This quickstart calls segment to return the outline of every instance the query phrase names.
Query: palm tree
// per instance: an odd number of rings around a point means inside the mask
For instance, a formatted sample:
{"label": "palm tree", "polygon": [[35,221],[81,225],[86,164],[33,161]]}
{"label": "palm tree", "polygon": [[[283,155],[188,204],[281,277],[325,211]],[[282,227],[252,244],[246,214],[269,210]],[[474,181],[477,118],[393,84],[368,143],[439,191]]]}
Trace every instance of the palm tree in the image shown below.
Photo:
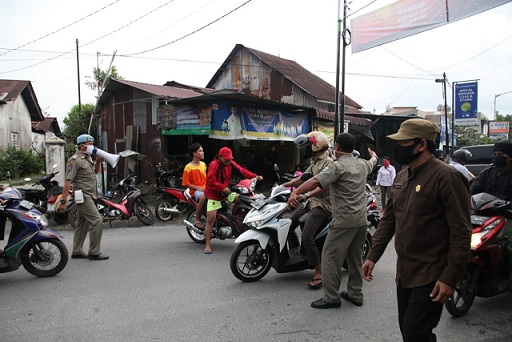
{"label": "palm tree", "polygon": [[98,68],[97,67],[93,68],[93,81],[86,81],[85,84],[88,87],[93,90],[97,90],[98,92],[98,96],[99,96],[104,84],[108,78],[117,79],[123,79],[123,77],[118,74],[116,66],[112,66],[108,75],[107,74],[107,70],[102,70]]}

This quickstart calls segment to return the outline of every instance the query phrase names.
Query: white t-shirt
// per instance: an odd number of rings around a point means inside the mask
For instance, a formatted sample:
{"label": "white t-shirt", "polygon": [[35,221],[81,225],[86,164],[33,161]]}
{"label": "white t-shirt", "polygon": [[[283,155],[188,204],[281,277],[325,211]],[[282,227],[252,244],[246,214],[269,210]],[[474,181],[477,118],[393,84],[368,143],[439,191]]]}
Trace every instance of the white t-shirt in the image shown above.
{"label": "white t-shirt", "polygon": [[469,170],[463,165],[457,162],[451,162],[450,165],[456,169],[464,175],[468,180],[469,181],[471,181],[472,177],[469,174]]}

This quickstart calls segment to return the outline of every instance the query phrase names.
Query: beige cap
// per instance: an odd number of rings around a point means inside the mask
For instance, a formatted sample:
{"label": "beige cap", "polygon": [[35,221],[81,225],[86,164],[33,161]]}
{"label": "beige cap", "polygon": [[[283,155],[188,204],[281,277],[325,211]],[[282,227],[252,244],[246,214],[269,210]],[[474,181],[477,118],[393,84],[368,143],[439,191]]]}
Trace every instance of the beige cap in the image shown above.
{"label": "beige cap", "polygon": [[418,118],[410,119],[403,121],[397,133],[393,134],[387,136],[387,138],[394,140],[407,140],[416,138],[427,139],[425,140],[435,141],[437,136],[439,132],[439,129],[436,124],[429,120]]}

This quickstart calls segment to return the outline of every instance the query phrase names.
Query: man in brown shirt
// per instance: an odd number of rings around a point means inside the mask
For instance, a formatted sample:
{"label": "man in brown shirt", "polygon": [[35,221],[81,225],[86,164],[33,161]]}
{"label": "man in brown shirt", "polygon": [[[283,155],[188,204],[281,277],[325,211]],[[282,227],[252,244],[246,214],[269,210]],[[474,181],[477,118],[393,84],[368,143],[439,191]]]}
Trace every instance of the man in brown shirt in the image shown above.
{"label": "man in brown shirt", "polygon": [[398,173],[391,188],[388,202],[378,228],[372,240],[372,247],[362,268],[363,278],[370,282],[373,278],[372,272],[394,234],[397,257],[397,271],[396,276],[399,324],[403,339],[407,342],[436,341],[436,336],[433,331],[440,319],[444,302],[453,296],[455,286],[465,269],[469,260],[471,231],[470,212],[470,197],[468,185],[462,174],[452,167],[434,158],[435,140],[439,130],[435,124],[427,120],[414,118],[404,121],[397,133],[387,137],[396,141],[395,158],[398,163],[409,166]]}

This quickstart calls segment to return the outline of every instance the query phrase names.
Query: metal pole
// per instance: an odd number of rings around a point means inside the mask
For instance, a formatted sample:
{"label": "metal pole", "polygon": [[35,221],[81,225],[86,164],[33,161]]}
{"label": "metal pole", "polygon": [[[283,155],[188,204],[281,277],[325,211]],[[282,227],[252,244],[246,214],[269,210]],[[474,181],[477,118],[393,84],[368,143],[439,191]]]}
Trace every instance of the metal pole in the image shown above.
{"label": "metal pole", "polygon": [[[455,128],[454,119],[455,115],[454,114],[454,104],[455,88],[455,84],[458,82],[452,82],[452,88],[451,107],[451,129],[452,133],[451,138],[451,143],[452,149],[455,149],[454,148],[454,133]],[[450,157],[454,156],[453,155],[453,150],[451,151]]]}
{"label": "metal pole", "polygon": [[340,64],[340,56],[341,24],[341,7],[340,0],[338,0],[338,14],[337,37],[337,43],[336,66],[336,81],[335,106],[334,129],[334,140],[335,142],[339,132],[339,92]]}
{"label": "metal pole", "polygon": [[342,70],[342,86],[341,93],[342,91],[341,104],[341,111],[340,118],[339,120],[341,125],[340,132],[344,132],[344,127],[345,105],[345,59],[346,45],[347,47],[346,40],[346,28],[347,8],[347,4],[346,0],[344,0],[344,4],[343,27],[343,47]]}
{"label": "metal pole", "polygon": [[76,41],[76,51],[77,65],[77,69],[78,87],[78,105],[79,105],[78,109],[78,113],[80,116],[81,108],[81,104],[80,85],[80,77],[79,58],[79,49],[78,44],[79,42],[77,38]]}
{"label": "metal pole", "polygon": [[446,88],[446,84],[447,80],[446,77],[446,73],[443,73],[443,90],[444,104],[445,120],[446,148],[446,156],[450,155],[450,151],[449,146],[450,146],[449,139],[448,118],[447,113],[447,103]]}

